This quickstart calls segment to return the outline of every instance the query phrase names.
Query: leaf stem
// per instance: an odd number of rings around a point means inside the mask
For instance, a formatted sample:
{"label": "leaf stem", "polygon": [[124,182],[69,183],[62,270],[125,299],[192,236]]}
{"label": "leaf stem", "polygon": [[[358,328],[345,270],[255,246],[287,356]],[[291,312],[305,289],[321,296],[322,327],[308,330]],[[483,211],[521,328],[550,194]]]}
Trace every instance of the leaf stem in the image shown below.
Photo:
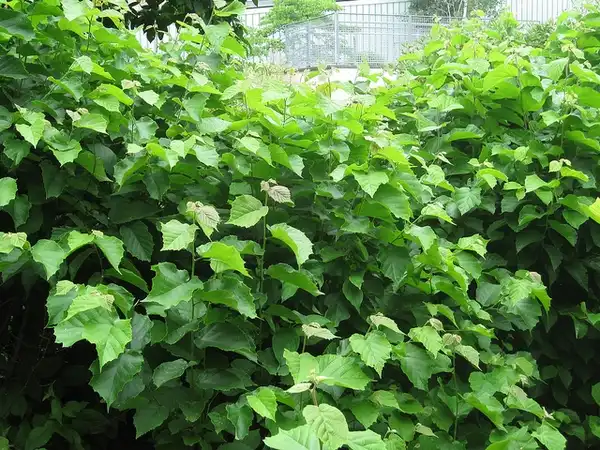
{"label": "leaf stem", "polygon": [[318,407],[319,406],[318,403],[316,393],[316,385],[313,384],[313,386],[311,390],[311,395],[314,405]]}
{"label": "leaf stem", "polygon": [[[264,215],[262,222],[263,228],[262,233],[263,231],[262,242],[262,254],[259,259],[259,274],[260,278],[259,283],[259,292],[263,293],[264,277],[264,261],[266,250],[266,234],[267,230],[266,215]],[[267,206],[268,202],[268,193],[265,192],[264,206]]]}
{"label": "leaf stem", "polygon": [[[194,234],[194,239],[191,246],[191,270],[190,279],[195,276],[195,268],[196,260],[195,247],[195,243],[196,231]],[[195,357],[195,353],[194,334],[193,329],[190,333],[190,360],[194,361]],[[195,319],[195,302],[192,294],[191,303],[192,308],[191,311],[191,322],[193,323]],[[193,388],[193,370],[190,373],[190,383]]]}
{"label": "leaf stem", "polygon": [[456,355],[457,354],[453,353],[453,381],[456,399],[454,415],[455,415],[453,431],[453,440],[455,441],[457,440],[458,422],[459,406],[458,401],[459,397],[458,392],[458,387],[456,373]]}

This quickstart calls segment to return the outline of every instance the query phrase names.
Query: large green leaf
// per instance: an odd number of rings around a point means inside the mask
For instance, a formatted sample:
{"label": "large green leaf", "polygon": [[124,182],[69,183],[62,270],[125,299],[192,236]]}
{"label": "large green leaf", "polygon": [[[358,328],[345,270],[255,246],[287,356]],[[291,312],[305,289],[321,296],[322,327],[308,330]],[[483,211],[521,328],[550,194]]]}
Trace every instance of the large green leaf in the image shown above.
{"label": "large green leaf", "polygon": [[368,376],[361,370],[359,362],[354,358],[328,354],[315,357],[307,353],[299,354],[296,352],[285,349],[283,354],[287,365],[295,383],[300,383],[309,380],[311,373],[325,378],[322,383],[335,386],[339,386],[357,390],[364,390],[370,380]]}
{"label": "large green leaf", "polygon": [[555,427],[548,423],[545,420],[542,424],[532,435],[535,438],[549,450],[564,450],[567,446],[567,442],[565,438]]}
{"label": "large green leaf", "polygon": [[349,432],[348,445],[351,450],[385,450],[387,449],[386,445],[382,439],[380,435],[370,430],[366,430],[364,431],[355,431]]}
{"label": "large green leaf", "polygon": [[197,248],[198,254],[204,258],[209,258],[211,261],[211,266],[215,272],[219,273],[228,270],[233,270],[238,272],[245,276],[250,277],[249,273],[245,267],[245,264],[239,252],[235,247],[219,242],[212,242]]}
{"label": "large green leaf", "polygon": [[142,261],[150,262],[154,249],[154,240],[146,225],[142,221],[137,221],[130,224],[121,226],[119,230],[125,247],[130,254]]}
{"label": "large green leaf", "polygon": [[173,219],[168,222],[161,224],[161,229],[163,240],[163,245],[162,250],[180,250],[187,249],[193,244],[198,227],[196,225],[192,224],[183,223],[177,220]]}
{"label": "large green leaf", "polygon": [[268,207],[264,206],[258,199],[249,195],[242,195],[233,200],[229,220],[227,223],[238,226],[248,228],[257,224],[262,218],[266,216],[269,210]]}
{"label": "large green leaf", "polygon": [[212,279],[205,283],[205,288],[197,294],[201,299],[211,303],[225,305],[237,311],[241,314],[249,318],[257,318],[256,309],[253,295],[249,287],[245,284],[237,277],[232,275],[225,274],[216,279]]}
{"label": "large green leaf", "polygon": [[256,360],[257,358],[254,341],[247,333],[233,324],[219,323],[215,323],[203,328],[197,334],[194,340],[196,346],[201,349],[209,347],[217,348],[226,351],[238,353],[251,360]]}
{"label": "large green leaf", "polygon": [[159,387],[171,380],[176,379],[182,376],[188,366],[188,362],[182,359],[178,359],[173,361],[168,361],[161,364],[154,370],[153,377],[153,381],[156,386]]}
{"label": "large green leaf", "polygon": [[392,346],[383,333],[378,331],[371,331],[365,336],[359,334],[355,334],[350,337],[350,345],[353,351],[359,354],[364,362],[369,366],[374,368],[380,376],[381,376],[384,365],[390,357]]}
{"label": "large green leaf", "polygon": [[124,320],[117,320],[112,323],[95,323],[85,324],[84,328],[83,337],[90,342],[94,343],[98,354],[100,371],[108,363],[114,360],[125,351],[125,346],[132,340],[132,331],[131,322],[128,318]]}
{"label": "large green leaf", "polygon": [[37,242],[31,249],[31,253],[35,261],[43,265],[46,273],[46,278],[49,279],[57,272],[67,255],[64,249],[60,245],[53,241],[44,239]]}
{"label": "large green leaf", "polygon": [[303,411],[303,415],[308,425],[323,444],[325,448],[336,450],[348,441],[350,434],[346,420],[343,413],[338,409],[333,406],[326,404],[322,404],[318,406],[309,405],[305,407]]}
{"label": "large green leaf", "polygon": [[115,270],[118,272],[120,271],[119,267],[124,255],[124,249],[123,242],[119,239],[113,236],[109,236],[99,231],[94,231],[94,243],[99,247]]}
{"label": "large green leaf", "polygon": [[139,353],[130,351],[122,354],[116,359],[110,362],[100,371],[97,365],[92,365],[91,369],[93,374],[90,384],[94,390],[99,394],[106,403],[109,408],[115,401],[118,395],[127,383],[129,382],[141,371],[144,360],[143,356]]}
{"label": "large green leaf", "polygon": [[275,421],[276,420],[275,415],[277,408],[277,398],[275,393],[270,388],[260,388],[247,397],[248,404],[259,415]]}
{"label": "large green leaf", "polygon": [[169,408],[160,404],[150,403],[136,409],[136,411],[133,420],[136,431],[136,438],[138,438],[161,425],[162,423],[166,421],[169,415]]}
{"label": "large green leaf", "polygon": [[299,267],[308,260],[313,251],[313,244],[302,231],[288,225],[281,223],[270,226],[269,227],[271,234],[274,238],[284,242],[294,253]]}
{"label": "large green leaf", "polygon": [[203,283],[195,276],[190,279],[188,272],[184,270],[178,270],[174,264],[170,263],[161,263],[152,267],[155,273],[150,293],[142,302],[146,303],[146,308],[148,313],[164,316],[167,310],[175,306],[184,301],[190,301],[194,292],[203,287]]}
{"label": "large green leaf", "polygon": [[0,179],[0,207],[6,206],[13,200],[16,198],[17,188],[17,184],[15,178],[5,177]]}
{"label": "large green leaf", "polygon": [[297,270],[286,264],[277,264],[269,267],[266,273],[271,277],[280,281],[304,290],[314,296],[318,296],[323,294],[319,289],[310,275],[310,273],[301,269]]}
{"label": "large green leaf", "polygon": [[374,171],[366,173],[356,172],[353,173],[354,177],[360,186],[363,191],[367,193],[370,197],[374,197],[380,186],[385,184],[389,182],[389,176],[384,172]]}
{"label": "large green leaf", "polygon": [[311,426],[307,425],[302,425],[302,426],[286,430],[280,429],[276,435],[264,439],[264,443],[271,448],[278,450],[320,450],[321,446],[317,435]]}
{"label": "large green leaf", "polygon": [[444,355],[439,355],[434,359],[429,353],[413,344],[407,343],[400,354],[400,359],[402,371],[406,374],[408,378],[417,389],[428,390],[428,381],[435,373],[445,372],[450,370],[450,360]]}

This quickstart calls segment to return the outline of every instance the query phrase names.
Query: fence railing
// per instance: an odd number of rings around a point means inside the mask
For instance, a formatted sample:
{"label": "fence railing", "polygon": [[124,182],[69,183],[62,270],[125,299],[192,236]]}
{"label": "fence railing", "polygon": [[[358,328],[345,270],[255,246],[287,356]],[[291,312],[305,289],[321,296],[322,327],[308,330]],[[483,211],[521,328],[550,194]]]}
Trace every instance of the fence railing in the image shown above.
{"label": "fence railing", "polygon": [[[300,69],[315,67],[321,64],[340,67],[356,67],[364,61],[375,67],[396,62],[409,44],[429,35],[435,22],[445,24],[457,19],[408,14],[407,2],[383,1],[378,3],[358,4],[345,7],[339,11],[320,18],[288,25],[271,37],[283,43],[280,49],[269,51],[266,55],[251,57],[254,61],[284,65]],[[527,13],[534,10],[536,1],[548,2],[553,15],[557,15],[561,10],[571,4],[572,0],[505,0],[512,9],[518,2],[526,19],[521,18],[521,22],[536,23]],[[248,10],[243,19],[247,26],[253,28],[258,27],[262,18],[267,14],[269,8],[258,8],[254,10]],[[149,42],[143,34],[139,38],[145,47],[157,49],[160,41]],[[177,31],[175,27],[162,37],[161,41],[177,39]]]}
{"label": "fence railing", "polygon": [[427,16],[370,14],[356,14],[337,12],[321,18],[287,26],[275,36],[283,43],[284,50],[272,55],[272,61],[291,66],[300,69],[317,66],[321,64],[340,67],[355,67],[365,61],[373,67],[395,62],[401,55],[406,45],[428,35],[435,22],[449,23],[448,19],[438,19]]}

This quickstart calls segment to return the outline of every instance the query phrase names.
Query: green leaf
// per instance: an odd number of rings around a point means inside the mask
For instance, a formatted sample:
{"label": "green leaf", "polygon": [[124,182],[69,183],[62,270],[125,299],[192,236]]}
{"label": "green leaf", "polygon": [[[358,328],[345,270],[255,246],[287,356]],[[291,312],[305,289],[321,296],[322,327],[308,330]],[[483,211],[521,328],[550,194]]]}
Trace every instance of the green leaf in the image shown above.
{"label": "green leaf", "polygon": [[455,190],[454,195],[454,199],[461,214],[464,215],[481,204],[481,190],[477,188],[462,187]]}
{"label": "green leaf", "polygon": [[540,427],[536,431],[531,434],[536,439],[549,450],[564,450],[567,444],[567,440],[565,438],[555,427],[548,423],[549,422],[544,421]]}
{"label": "green leaf", "polygon": [[[35,31],[27,15],[21,12],[8,8],[2,8],[0,11],[0,31],[1,31],[10,35],[16,36],[26,41],[29,41],[35,38]],[[45,442],[37,446],[42,447],[45,443]]]}
{"label": "green leaf", "polygon": [[271,420],[276,421],[275,416],[277,408],[277,398],[273,390],[266,388],[260,388],[247,397],[248,404],[256,413]]}
{"label": "green leaf", "polygon": [[373,198],[379,203],[385,206],[396,218],[400,218],[406,221],[410,220],[413,216],[408,196],[399,190],[388,184],[386,184],[379,187]]}
{"label": "green leaf", "polygon": [[277,264],[268,267],[266,274],[273,278],[285,283],[292,285],[304,290],[314,296],[324,295],[323,294],[313,280],[309,272],[302,269],[297,270],[286,264]]}
{"label": "green leaf", "polygon": [[277,450],[321,450],[319,439],[310,425],[303,425],[289,430],[280,429],[276,435],[265,438],[264,442],[267,446]]}
{"label": "green leaf", "polygon": [[226,274],[217,279],[212,279],[207,282],[204,290],[198,293],[201,299],[212,303],[225,305],[236,310],[241,314],[249,318],[256,318],[256,308],[253,296],[249,287],[236,277],[231,275]]}
{"label": "green leaf", "polygon": [[85,287],[71,302],[64,320],[68,320],[80,313],[97,308],[102,308],[108,311],[112,311],[112,305],[114,301],[114,297],[111,295],[102,293],[98,289],[91,287]]}
{"label": "green leaf", "polygon": [[369,316],[370,321],[377,329],[381,326],[389,329],[397,333],[402,334],[401,330],[398,327],[395,321],[387,317],[380,313]]}
{"label": "green leaf", "polygon": [[528,412],[536,416],[542,420],[545,416],[545,411],[536,401],[528,397],[526,393],[519,386],[511,386],[507,396],[505,402],[508,407]]}
{"label": "green leaf", "polygon": [[197,347],[201,349],[209,347],[217,348],[226,351],[238,353],[253,361],[257,361],[257,358],[254,341],[248,334],[236,326],[230,323],[215,323],[202,328],[196,335],[194,342]]}
{"label": "green leaf", "polygon": [[372,402],[377,404],[382,407],[392,408],[399,409],[398,402],[393,392],[380,390],[372,393],[369,398]]}
{"label": "green leaf", "polygon": [[469,393],[464,396],[464,400],[469,404],[481,412],[492,421],[492,422],[498,429],[504,430],[504,420],[503,413],[505,409],[501,403],[492,395],[480,392],[478,393]]}
{"label": "green leaf", "polygon": [[380,408],[372,402],[368,401],[362,400],[351,405],[350,409],[352,413],[361,424],[366,428],[368,428],[374,424],[377,420],[380,414]]}
{"label": "green leaf", "polygon": [[404,351],[400,356],[401,368],[411,382],[417,389],[428,390],[428,381],[435,373],[446,372],[450,370],[450,359],[444,355],[438,354],[435,359],[426,351],[413,344],[408,343],[404,345]]}
{"label": "green leaf", "polygon": [[138,96],[144,100],[147,103],[152,106],[156,105],[160,97],[157,93],[152,90],[147,90],[138,93]]}
{"label": "green leaf", "polygon": [[323,444],[325,448],[336,450],[347,442],[350,437],[350,434],[346,420],[342,412],[333,406],[326,404],[322,404],[318,406],[309,405],[304,408],[303,415],[308,425]]}
{"label": "green leaf", "polygon": [[241,195],[233,201],[229,220],[227,223],[241,227],[248,228],[257,224],[262,218],[266,216],[269,210],[268,207],[264,206],[259,200],[252,196],[248,195]]}
{"label": "green leaf", "polygon": [[412,328],[409,333],[409,336],[413,341],[421,343],[433,356],[435,358],[439,352],[443,347],[442,339],[438,332],[434,328],[430,326],[424,326],[422,327]]}
{"label": "green leaf", "polygon": [[302,231],[283,223],[268,226],[272,236],[286,244],[295,254],[297,263],[299,267],[307,261],[313,252],[313,244]]}
{"label": "green leaf", "polygon": [[487,73],[483,80],[483,90],[489,91],[498,87],[504,82],[513,78],[518,75],[518,70],[515,66],[504,64],[502,64]]}
{"label": "green leaf", "polygon": [[241,404],[230,404],[226,406],[227,416],[228,420],[234,425],[236,440],[242,440],[248,435],[250,426],[253,420],[253,412],[247,405]]}
{"label": "green leaf", "polygon": [[599,404],[600,406],[600,383],[597,383],[593,385],[591,391],[592,397],[598,406]]}
{"label": "green leaf", "polygon": [[141,437],[141,436],[158,427],[166,421],[169,415],[169,407],[154,403],[150,403],[138,408],[137,407],[133,420],[136,431],[136,439]]}
{"label": "green leaf", "polygon": [[437,240],[437,236],[431,227],[428,226],[422,227],[416,225],[412,225],[407,231],[408,234],[416,239],[422,246],[424,251],[427,252],[434,244]]}
{"label": "green leaf", "polygon": [[454,223],[443,207],[438,204],[432,203],[434,204],[429,204],[422,208],[421,213],[420,212],[421,217],[425,217],[429,216],[431,217],[435,217],[448,223],[454,224]]}
{"label": "green leaf", "polygon": [[[33,450],[40,449],[49,442],[54,434],[58,430],[58,425],[55,421],[51,420],[47,420],[41,425],[33,428],[29,430],[27,438],[25,442],[24,450]],[[6,449],[8,450],[8,444]]]}
{"label": "green leaf", "polygon": [[349,432],[349,435],[347,444],[351,450],[386,450],[386,446],[380,435],[370,430],[363,431],[355,431]]}
{"label": "green leaf", "polygon": [[90,8],[86,2],[78,0],[60,0],[64,11],[65,16],[67,20],[72,21],[87,14]]}
{"label": "green leaf", "polygon": [[9,55],[0,56],[0,76],[17,80],[21,80],[27,78],[29,74],[22,61],[14,56]]}
{"label": "green leaf", "polygon": [[161,263],[151,267],[156,274],[153,279],[151,293],[141,302],[146,303],[146,307],[148,314],[157,314],[165,317],[165,311],[184,301],[190,301],[194,292],[203,287],[203,283],[195,276],[190,279],[189,274],[184,270],[178,270],[174,264],[170,263]]}
{"label": "green leaf", "polygon": [[17,184],[15,179],[9,177],[5,177],[0,179],[0,207],[7,206],[10,202],[16,198],[17,188]]}
{"label": "green leaf", "polygon": [[198,229],[197,225],[191,224],[183,223],[175,219],[173,219],[168,222],[161,224],[161,231],[163,239],[163,245],[162,250],[175,250],[173,251],[188,249],[194,243],[196,232]]}
{"label": "green leaf", "polygon": [[31,249],[31,253],[34,260],[36,262],[43,265],[46,273],[46,279],[50,279],[59,269],[67,255],[61,246],[54,241],[42,239],[37,242]]}
{"label": "green leaf", "polygon": [[116,271],[119,272],[119,267],[124,255],[124,247],[122,241],[116,237],[104,235],[102,232],[97,231],[93,231],[94,238],[94,242],[103,253]]}
{"label": "green leaf", "polygon": [[86,323],[84,326],[83,338],[94,344],[95,344],[98,355],[100,371],[108,363],[114,360],[125,351],[125,346],[132,340],[132,333],[131,322],[128,318],[124,320],[117,320],[112,323]]}
{"label": "green leaf", "polygon": [[353,172],[353,175],[363,191],[367,193],[370,197],[374,197],[380,186],[385,184],[389,182],[389,177],[385,172],[377,171],[365,173],[359,172]]}
{"label": "green leaf", "polygon": [[[22,161],[25,158],[29,155],[31,146],[28,142],[20,140],[14,139],[8,139],[3,142],[4,148],[4,153],[7,157],[13,161],[14,166],[18,166]],[[0,181],[0,187],[2,182]]]}
{"label": "green leaf", "polygon": [[345,280],[342,287],[342,292],[347,300],[354,306],[357,311],[360,311],[360,307],[363,301],[364,297],[363,293],[361,289],[352,284],[350,280]]}
{"label": "green leaf", "polygon": [[383,368],[386,362],[390,357],[392,347],[384,333],[377,331],[371,331],[365,336],[358,334],[352,335],[349,340],[352,350],[360,355],[362,360],[369,366],[374,368],[381,378]]}
{"label": "green leaf", "polygon": [[188,366],[188,361],[181,359],[176,359],[178,360],[164,362],[154,369],[153,376],[153,381],[157,388],[171,380],[180,378],[184,373]]}
{"label": "green leaf", "polygon": [[213,242],[200,246],[197,250],[199,255],[205,258],[211,259],[211,266],[217,274],[226,270],[233,270],[238,272],[247,277],[251,277],[246,268],[244,261],[236,248],[232,246],[219,242]]}
{"label": "green leaf", "polygon": [[90,113],[82,115],[78,120],[76,120],[72,123],[76,127],[90,129],[95,131],[99,133],[106,133],[106,129],[108,125],[108,121],[105,116],[97,113]]}
{"label": "green leaf", "polygon": [[198,93],[194,95],[190,98],[185,99],[182,104],[188,114],[193,121],[197,122],[201,120],[202,113],[204,109],[207,99],[207,95]]}
{"label": "green leaf", "polygon": [[154,243],[153,238],[149,231],[147,226],[142,221],[137,221],[130,224],[121,226],[119,231],[125,247],[130,254],[142,261],[150,262],[151,260],[154,249]]}
{"label": "green leaf", "polygon": [[326,377],[320,382],[324,384],[343,387],[356,390],[364,390],[370,380],[361,369],[359,363],[355,358],[326,354],[315,358],[311,355],[306,353],[299,354],[296,352],[285,349],[283,354],[287,365],[292,376],[296,384],[307,381],[313,372],[319,376]]}
{"label": "green leaf", "polygon": [[90,384],[94,390],[100,395],[105,402],[108,408],[116,401],[118,395],[127,384],[141,371],[144,360],[143,356],[139,353],[135,352],[125,352],[116,359],[110,362],[100,371],[97,366],[92,365],[92,371],[93,375]]}

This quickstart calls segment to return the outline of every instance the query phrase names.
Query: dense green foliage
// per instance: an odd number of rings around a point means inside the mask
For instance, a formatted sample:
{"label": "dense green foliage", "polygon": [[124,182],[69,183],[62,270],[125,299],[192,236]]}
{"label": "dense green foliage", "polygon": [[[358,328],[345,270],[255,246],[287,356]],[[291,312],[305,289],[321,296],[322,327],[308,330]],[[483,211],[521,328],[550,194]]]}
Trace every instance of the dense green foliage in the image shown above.
{"label": "dense green foliage", "polygon": [[[488,30],[477,20],[448,31],[439,27],[421,53],[405,56],[406,71],[372,89],[375,74],[358,83],[326,83],[316,87],[244,80],[238,65],[245,52],[228,23],[183,25],[179,39],[155,54],[144,50],[123,23],[123,13],[74,0],[41,0],[0,7],[0,209],[0,337],[0,449],[96,449],[132,446],[136,438],[154,448],[322,450],[465,449],[564,449],[569,436],[569,449],[598,446],[600,386],[593,362],[599,318],[594,273],[599,270],[598,132],[600,13],[563,18],[545,49],[529,48],[509,17]],[[213,11],[214,16],[228,16],[230,5]]]}

